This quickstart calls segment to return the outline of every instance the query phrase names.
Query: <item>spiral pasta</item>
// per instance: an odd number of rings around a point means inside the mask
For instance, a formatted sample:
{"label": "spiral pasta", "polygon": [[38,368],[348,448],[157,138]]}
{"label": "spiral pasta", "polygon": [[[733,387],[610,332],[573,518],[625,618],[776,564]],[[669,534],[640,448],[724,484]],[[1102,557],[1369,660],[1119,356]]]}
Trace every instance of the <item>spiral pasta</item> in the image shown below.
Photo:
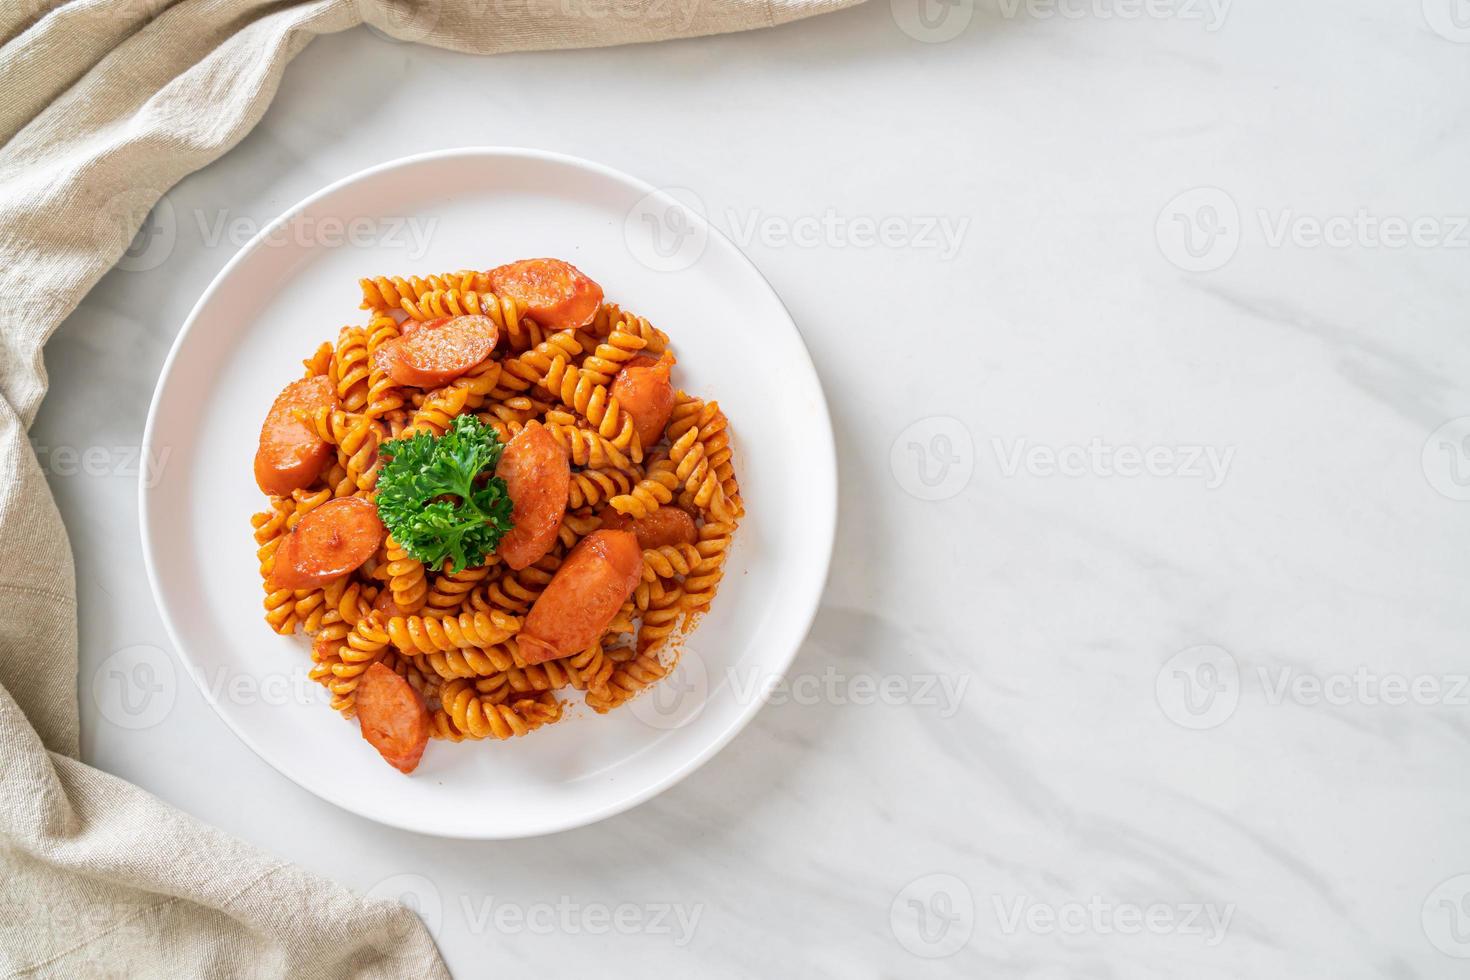
{"label": "spiral pasta", "polygon": [[592,425],[597,433],[636,462],[642,462],[643,452],[632,417],[622,410],[617,399],[609,393],[607,387],[589,380],[580,373],[565,356],[558,354],[552,361],[542,381],[543,385],[559,397],[565,405],[572,408]]}
{"label": "spiral pasta", "polygon": [[381,419],[405,405],[403,391],[373,358],[379,348],[399,337],[401,332],[397,321],[394,317],[381,312],[375,314],[367,328],[365,341],[369,359],[367,404],[361,411],[370,418]]}
{"label": "spiral pasta", "polygon": [[491,648],[514,635],[520,628],[520,619],[505,613],[476,611],[463,613],[457,616],[394,616],[387,621],[388,634],[394,646],[409,655],[448,651],[471,647],[482,649]]}
{"label": "spiral pasta", "polygon": [[432,610],[435,615],[447,615],[455,612],[463,605],[471,591],[490,574],[490,566],[483,565],[475,568],[469,568],[459,571],[446,570],[436,578],[426,598],[426,608]]}
{"label": "spiral pasta", "polygon": [[408,428],[402,435],[409,435],[414,432],[425,431],[441,436],[456,416],[465,412],[474,412],[483,402],[485,397],[494,387],[501,373],[501,365],[495,361],[487,361],[479,366],[447,385],[427,393],[415,412]]}
{"label": "spiral pasta", "polygon": [[644,353],[656,356],[668,348],[669,338],[667,334],[653,326],[647,319],[624,311],[614,303],[602,303],[588,329],[593,335],[599,338],[610,336],[617,329],[635,335],[644,342]]}
{"label": "spiral pasta", "polygon": [[634,478],[626,471],[615,469],[602,469],[588,468],[572,474],[567,507],[574,509],[596,506],[605,500],[629,493],[633,486]]}
{"label": "spiral pasta", "polygon": [[668,545],[653,549],[648,549],[643,552],[643,581],[650,582],[657,578],[671,579],[677,576],[686,576],[701,564],[701,554],[694,545]]}
{"label": "spiral pasta", "polygon": [[469,604],[476,610],[488,612],[501,611],[520,613],[527,611],[552,579],[559,559],[549,556],[520,571],[508,571],[499,578],[487,583],[471,595]]}
{"label": "spiral pasta", "polygon": [[385,542],[387,562],[384,569],[393,602],[397,608],[405,612],[412,612],[421,608],[426,600],[428,591],[425,569],[422,563],[411,557],[390,535]]}
{"label": "spiral pasta", "polygon": [[484,649],[469,647],[431,653],[418,658],[432,672],[442,678],[487,676],[513,668],[518,664],[505,643]]}
{"label": "spiral pasta", "polygon": [[573,418],[562,413],[548,412],[544,422],[545,426],[566,452],[574,466],[602,469],[614,468],[624,470],[631,468],[632,462],[620,447],[597,432],[583,427]]}
{"label": "spiral pasta", "polygon": [[305,369],[305,377],[310,377],[327,375],[330,369],[335,349],[330,341],[324,341],[311,356],[302,362]]}
{"label": "spiral pasta", "polygon": [[[331,394],[290,414],[319,442],[320,475],[279,489],[250,520],[268,627],[284,636],[303,632],[311,638],[309,677],[323,688],[332,707],[346,717],[370,716],[368,691],[390,671],[423,703],[429,737],[452,741],[508,740],[561,720],[565,699],[579,697],[597,714],[612,710],[664,679],[677,664],[682,638],[715,601],[744,509],[729,421],[718,402],[673,389],[663,372],[630,372],[629,365],[658,357],[678,369],[668,334],[596,293],[571,317],[536,307],[539,293],[519,291],[501,268],[493,274],[469,269],[422,276],[382,276],[359,279],[364,322],[343,327],[302,361],[304,381]],[[301,545],[285,546],[305,518],[327,504],[350,497],[375,503],[385,441],[423,433],[440,438],[461,415],[475,415],[507,443],[525,430],[542,426],[566,455],[570,470],[562,518],[542,557],[517,570],[492,553],[477,567],[429,570],[389,533],[359,567],[342,575],[329,565],[311,588],[276,588],[271,583],[277,563],[295,563]],[[531,664],[523,657],[519,631],[580,541],[610,525],[644,535],[647,528],[663,528],[665,536],[640,547],[642,563],[636,586],[592,644],[572,654]],[[417,332],[441,327],[426,321],[465,316],[489,318],[498,335],[489,355],[462,372],[422,373],[438,386],[399,383],[418,377],[395,359]],[[660,430],[647,416],[662,409],[662,432],[646,445],[639,436]],[[540,636],[525,643],[527,653],[545,646]],[[649,384],[663,384],[656,399],[647,398]]]}
{"label": "spiral pasta", "polygon": [[637,334],[624,329],[620,326],[616,328],[582,361],[579,370],[583,378],[595,385],[610,385],[625,363],[642,352],[647,346],[647,341]]}
{"label": "spiral pasta", "polygon": [[425,278],[415,276],[406,279],[402,277],[387,277],[365,278],[358,281],[362,292],[361,309],[384,312],[395,309],[402,309],[405,300],[412,302],[429,291],[458,287],[472,273],[463,272],[436,275]]}
{"label": "spiral pasta", "polygon": [[337,464],[341,469],[341,480],[347,484],[346,494],[338,487],[335,492],[339,496],[371,489],[375,483],[378,467],[378,447],[387,435],[384,425],[367,415],[321,408],[311,414],[298,414],[323,440],[338,448]]}
{"label": "spiral pasta", "polygon": [[512,704],[499,704],[480,694],[467,679],[458,678],[445,683],[440,690],[441,708],[433,714],[433,734],[437,737],[454,741],[466,739],[493,739],[502,740],[524,735],[559,718],[561,713],[560,702],[548,691],[531,698],[521,699]]}
{"label": "spiral pasta", "polygon": [[660,507],[671,502],[680,486],[681,482],[673,462],[662,456],[650,462],[644,478],[626,492],[610,498],[609,503],[616,510],[635,519],[646,518]]}
{"label": "spiral pasta", "polygon": [[366,405],[369,391],[369,374],[367,336],[362,328],[349,326],[342,328],[328,371],[328,376],[335,384],[338,397],[344,407],[349,411],[357,412]]}
{"label": "spiral pasta", "polygon": [[653,650],[639,654],[631,660],[617,665],[601,693],[588,692],[586,703],[599,713],[605,713],[621,705],[647,687],[663,678],[670,670],[664,665]]}

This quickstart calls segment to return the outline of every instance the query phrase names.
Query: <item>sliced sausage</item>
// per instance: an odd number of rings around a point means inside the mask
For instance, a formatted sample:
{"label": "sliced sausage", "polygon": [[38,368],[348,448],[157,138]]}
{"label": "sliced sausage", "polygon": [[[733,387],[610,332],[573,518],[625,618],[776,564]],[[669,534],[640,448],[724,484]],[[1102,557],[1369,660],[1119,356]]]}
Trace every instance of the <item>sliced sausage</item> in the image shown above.
{"label": "sliced sausage", "polygon": [[425,701],[407,681],[381,662],[372,664],[362,676],[356,690],[356,711],[363,737],[379,752],[388,763],[404,773],[411,773],[419,763],[429,739],[430,718]]}
{"label": "sliced sausage", "polygon": [[496,552],[511,569],[520,570],[532,564],[546,554],[556,542],[569,495],[570,469],[566,453],[546,428],[534,423],[522,429],[507,445],[496,468],[496,475],[505,480],[513,508],[512,515],[513,529],[501,538]]}
{"label": "sliced sausage", "polygon": [[304,589],[315,588],[356,569],[373,556],[384,539],[386,531],[372,502],[360,497],[347,497],[330,500],[306,514],[276,550],[269,582],[273,589]]}
{"label": "sliced sausage", "polygon": [[602,301],[604,291],[598,284],[569,263],[553,257],[521,260],[487,271],[486,276],[493,291],[522,303],[527,316],[548,329],[557,330],[581,327],[591,322]]}
{"label": "sliced sausage", "polygon": [[693,517],[678,506],[666,505],[643,518],[635,520],[606,506],[600,514],[602,528],[632,531],[636,536],[640,547],[645,550],[683,544],[695,544],[698,534]]}
{"label": "sliced sausage", "polygon": [[380,346],[375,355],[375,364],[400,385],[431,389],[444,385],[475,367],[491,355],[498,339],[498,329],[494,321],[487,317],[476,315],[453,317],[443,325],[428,329],[421,328]]}
{"label": "sliced sausage", "polygon": [[422,330],[433,330],[443,326],[450,322],[454,317],[445,316],[423,320],[408,319],[400,325],[400,337],[409,337]]}
{"label": "sliced sausage", "polygon": [[671,415],[675,402],[675,392],[670,379],[671,370],[675,362],[672,353],[666,351],[660,358],[656,359],[643,355],[636,356],[627,362],[614,379],[610,391],[632,418],[641,444],[650,448],[659,441]]}
{"label": "sliced sausage", "polygon": [[267,494],[282,496],[314,482],[334,455],[332,446],[320,437],[310,425],[297,419],[292,413],[297,410],[313,413],[322,408],[335,409],[340,407],[333,385],[326,376],[314,376],[293,382],[275,399],[262,426],[254,467],[257,484]]}
{"label": "sliced sausage", "polygon": [[518,637],[519,650],[526,663],[533,664],[563,657],[587,648],[600,637],[639,582],[642,570],[642,550],[635,535],[629,531],[602,529],[589,534],[569,554],[533,606]]}

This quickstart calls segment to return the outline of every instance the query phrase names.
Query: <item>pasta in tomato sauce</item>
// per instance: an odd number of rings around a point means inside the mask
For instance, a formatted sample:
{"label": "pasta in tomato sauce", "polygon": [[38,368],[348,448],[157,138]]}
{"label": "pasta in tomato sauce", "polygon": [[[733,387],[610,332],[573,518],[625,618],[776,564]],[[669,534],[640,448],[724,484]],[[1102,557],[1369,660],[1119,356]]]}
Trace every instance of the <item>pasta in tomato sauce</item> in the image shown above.
{"label": "pasta in tomato sauce", "polygon": [[[274,632],[312,637],[310,675],[327,688],[333,708],[359,722],[364,737],[405,773],[416,766],[425,740],[514,739],[562,719],[564,702],[578,697],[598,714],[614,709],[663,679],[677,662],[681,640],[714,601],[733,536],[744,513],[728,419],[719,405],[676,389],[669,375],[678,362],[669,335],[604,298],[600,286],[560,259],[530,259],[489,270],[360,279],[363,320],[324,340],[304,362],[305,373],[278,396],[262,428],[254,473],[270,501],[251,521],[268,625]],[[444,472],[472,457],[480,468],[451,479]],[[470,503],[485,507],[483,520],[468,518]],[[418,488],[424,499],[404,505],[404,495]]]}

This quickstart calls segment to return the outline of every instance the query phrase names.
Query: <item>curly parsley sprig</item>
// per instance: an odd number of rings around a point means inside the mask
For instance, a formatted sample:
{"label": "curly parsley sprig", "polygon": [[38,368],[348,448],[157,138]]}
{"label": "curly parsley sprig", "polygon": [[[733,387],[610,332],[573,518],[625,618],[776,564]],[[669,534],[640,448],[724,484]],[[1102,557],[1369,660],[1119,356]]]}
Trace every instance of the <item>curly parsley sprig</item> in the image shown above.
{"label": "curly parsley sprig", "polygon": [[504,480],[492,475],[503,448],[495,429],[468,414],[457,416],[449,429],[440,438],[421,431],[409,438],[386,441],[379,448],[385,459],[375,487],[378,514],[404,552],[436,571],[448,560],[458,570],[481,565],[512,526],[512,505]]}

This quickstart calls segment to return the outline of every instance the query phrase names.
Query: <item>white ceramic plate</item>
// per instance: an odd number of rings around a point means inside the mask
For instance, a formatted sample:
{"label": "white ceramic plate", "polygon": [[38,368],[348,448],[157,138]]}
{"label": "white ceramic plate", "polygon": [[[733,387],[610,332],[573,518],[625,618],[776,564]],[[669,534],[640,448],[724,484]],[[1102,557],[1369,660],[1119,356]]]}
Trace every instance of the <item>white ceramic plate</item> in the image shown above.
{"label": "white ceramic plate", "polygon": [[[164,619],[184,663],[226,722],[260,756],[296,783],[350,811],[394,826],[456,838],[512,838],[565,830],[616,814],[662,791],[709,759],[747,723],[789,664],[813,619],[828,569],[835,524],[835,460],[828,413],[808,352],[783,305],[752,264],[694,210],[626,175],[577,158],[521,149],[467,148],[407,158],[361,172],[309,197],[250,243],[225,267],[194,308],[170,352],[151,407],[144,441],[151,458],[169,452],[161,478],[139,490],[146,567]],[[690,638],[678,670],[654,691],[602,717],[573,699],[563,722],[515,740],[430,744],[418,771],[406,777],[387,766],[308,678],[308,641],[277,636],[264,623],[249,515],[264,505],[250,469],[261,421],[278,390],[301,373],[300,361],[344,324],[362,322],[357,281],[362,275],[426,274],[541,255],[565,257],[602,284],[608,297],[670,332],[679,360],[675,381],[690,392],[719,400],[731,420],[746,510],[713,609]]]}

